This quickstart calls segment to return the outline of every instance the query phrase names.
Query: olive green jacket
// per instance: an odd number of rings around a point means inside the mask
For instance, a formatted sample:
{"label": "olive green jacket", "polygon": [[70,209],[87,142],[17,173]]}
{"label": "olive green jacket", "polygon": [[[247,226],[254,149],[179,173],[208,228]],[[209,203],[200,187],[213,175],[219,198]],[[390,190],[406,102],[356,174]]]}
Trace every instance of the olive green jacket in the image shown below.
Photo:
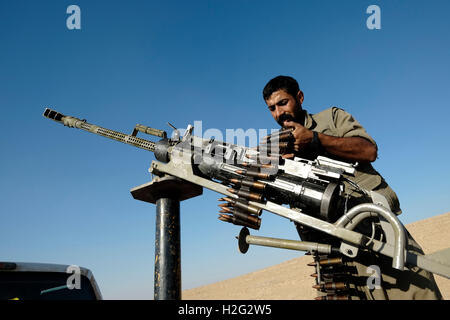
{"label": "olive green jacket", "polygon": [[[342,109],[336,107],[332,107],[316,114],[310,114],[304,109],[305,118],[303,124],[307,129],[328,135],[338,137],[360,137],[366,139],[377,146],[374,140],[354,117]],[[401,213],[400,205],[397,195],[389,186],[381,175],[374,169],[370,163],[359,163],[355,176],[346,176],[350,179],[366,190],[374,190],[385,196],[390,206],[392,212],[396,213],[397,215]],[[353,200],[351,207],[361,202],[367,202],[363,197],[363,193],[353,187],[349,184],[345,183],[346,192],[350,195]],[[323,155],[339,160],[349,162],[347,160],[328,154]]]}

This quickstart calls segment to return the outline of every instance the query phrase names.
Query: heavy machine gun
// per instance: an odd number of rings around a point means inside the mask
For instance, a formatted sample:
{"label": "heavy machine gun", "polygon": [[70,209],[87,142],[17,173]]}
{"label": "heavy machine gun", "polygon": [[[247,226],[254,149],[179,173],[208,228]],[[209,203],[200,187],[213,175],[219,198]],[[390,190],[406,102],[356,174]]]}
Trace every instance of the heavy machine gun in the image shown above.
{"label": "heavy machine gun", "polygon": [[[356,205],[347,212],[345,208],[346,195],[344,182],[353,183],[347,178],[355,173],[355,165],[319,156],[313,161],[299,158],[289,159],[281,159],[279,152],[287,144],[277,140],[290,132],[282,130],[268,137],[265,144],[256,148],[252,148],[199,137],[192,134],[194,128],[189,125],[182,137],[176,129],[174,135],[168,139],[166,132],[137,124],[131,135],[104,128],[74,117],[64,115],[46,107],[43,116],[69,127],[81,129],[149,151],[154,152],[156,160],[152,162],[148,172],[160,176],[172,176],[214,191],[224,196],[220,200],[224,201],[219,219],[231,223],[244,226],[239,237],[239,248],[244,254],[250,244],[285,248],[306,251],[316,254],[338,253],[351,259],[356,257],[359,250],[367,250],[392,258],[392,267],[398,270],[404,270],[405,263],[450,278],[449,248],[431,255],[420,255],[406,251],[407,240],[405,228],[388,206],[386,199],[376,192],[363,190],[373,202]],[[263,210],[288,219],[299,224],[326,234],[336,239],[335,244],[288,240],[251,236],[246,228],[259,229]],[[378,226],[383,232],[383,237],[376,237],[374,231],[371,236],[354,230],[361,222],[374,217],[379,218]],[[137,137],[138,131],[161,138],[156,142]]]}

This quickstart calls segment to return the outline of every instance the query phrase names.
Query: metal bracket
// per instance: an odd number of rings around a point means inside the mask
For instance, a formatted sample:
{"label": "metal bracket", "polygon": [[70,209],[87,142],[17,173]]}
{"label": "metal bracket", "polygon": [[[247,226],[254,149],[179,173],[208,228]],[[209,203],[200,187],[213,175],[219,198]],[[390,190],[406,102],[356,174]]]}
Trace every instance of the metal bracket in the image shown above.
{"label": "metal bracket", "polygon": [[342,254],[352,258],[354,258],[357,256],[358,252],[358,247],[345,242],[342,242],[339,250]]}
{"label": "metal bracket", "polygon": [[[380,216],[379,215],[380,224],[383,230],[386,237],[386,243],[388,243],[392,245],[395,243],[395,234],[393,229],[391,225],[384,217]],[[375,192],[376,191],[371,191],[370,193],[373,203],[381,206],[387,208],[385,209],[391,210],[391,209],[385,197],[379,193]]]}

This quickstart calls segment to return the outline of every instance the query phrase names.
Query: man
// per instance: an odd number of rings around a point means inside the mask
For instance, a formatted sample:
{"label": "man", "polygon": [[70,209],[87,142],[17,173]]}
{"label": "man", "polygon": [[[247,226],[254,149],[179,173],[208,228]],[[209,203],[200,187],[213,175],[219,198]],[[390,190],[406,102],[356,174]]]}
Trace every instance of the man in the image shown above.
{"label": "man", "polygon": [[[375,142],[361,125],[348,113],[341,109],[333,107],[313,115],[302,108],[304,95],[295,79],[285,76],[278,76],[268,82],[263,91],[263,97],[273,117],[282,128],[292,128],[293,142],[291,150],[284,153],[282,158],[292,158],[296,156],[312,160],[321,155],[347,162],[358,162],[357,171],[354,177],[347,177],[363,189],[376,191],[385,197],[390,207],[391,211],[398,215],[401,211],[399,201],[396,194],[388,185],[381,175],[370,164],[376,160],[378,148]],[[364,299],[442,299],[432,274],[416,267],[409,268],[402,272],[392,269],[391,264],[391,259],[366,252],[360,250],[360,255],[346,265],[355,269],[353,277],[360,279],[350,285],[354,292],[358,292],[353,298],[358,297]],[[345,183],[345,188],[348,194],[348,209],[360,203],[372,202],[370,198],[360,189],[351,184]],[[367,282],[360,280],[368,278],[367,270],[370,265],[379,265],[382,275],[382,288],[373,290],[365,286]],[[295,224],[301,238],[306,241],[335,241],[324,234],[301,225]],[[417,253],[423,254],[422,249],[408,233],[408,250]],[[365,233],[369,224],[362,224],[359,231]]]}

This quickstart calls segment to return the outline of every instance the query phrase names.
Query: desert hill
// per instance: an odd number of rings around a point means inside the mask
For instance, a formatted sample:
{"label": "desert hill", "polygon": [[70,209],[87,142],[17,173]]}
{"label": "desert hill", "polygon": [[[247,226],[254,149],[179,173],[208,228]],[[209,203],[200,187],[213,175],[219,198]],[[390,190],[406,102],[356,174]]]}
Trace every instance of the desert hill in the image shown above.
{"label": "desert hill", "polygon": [[[303,256],[298,258],[292,259],[271,267],[260,270],[234,278],[203,286],[183,291],[182,298],[188,300],[201,300],[205,299],[222,300],[234,299],[239,300],[310,300],[317,296],[317,291],[312,288],[313,280],[310,276],[312,268],[305,265],[313,260],[310,256]],[[450,247],[450,212],[406,225],[406,227],[411,234],[420,245],[426,254]],[[450,300],[450,279],[435,275],[435,279],[445,300]]]}

